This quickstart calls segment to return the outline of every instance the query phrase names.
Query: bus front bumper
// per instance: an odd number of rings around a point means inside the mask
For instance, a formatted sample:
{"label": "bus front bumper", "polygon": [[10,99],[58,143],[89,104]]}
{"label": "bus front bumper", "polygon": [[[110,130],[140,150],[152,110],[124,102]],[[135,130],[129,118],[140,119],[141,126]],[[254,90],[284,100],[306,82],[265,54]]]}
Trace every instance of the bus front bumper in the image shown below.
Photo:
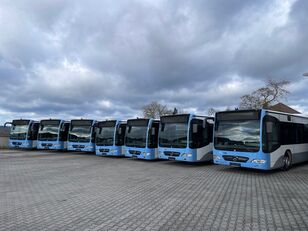
{"label": "bus front bumper", "polygon": [[255,153],[233,152],[214,150],[213,159],[214,164],[230,166],[249,168],[264,170],[270,170],[270,162],[269,155],[261,152]]}

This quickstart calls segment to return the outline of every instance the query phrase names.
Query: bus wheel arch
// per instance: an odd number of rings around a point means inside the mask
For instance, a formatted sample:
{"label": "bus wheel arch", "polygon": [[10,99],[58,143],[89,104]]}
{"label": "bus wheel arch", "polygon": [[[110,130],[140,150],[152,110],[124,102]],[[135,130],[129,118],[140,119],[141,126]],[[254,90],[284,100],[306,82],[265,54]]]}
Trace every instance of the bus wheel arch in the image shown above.
{"label": "bus wheel arch", "polygon": [[287,171],[292,167],[292,154],[290,150],[286,150],[286,151],[283,158],[283,163],[282,170]]}

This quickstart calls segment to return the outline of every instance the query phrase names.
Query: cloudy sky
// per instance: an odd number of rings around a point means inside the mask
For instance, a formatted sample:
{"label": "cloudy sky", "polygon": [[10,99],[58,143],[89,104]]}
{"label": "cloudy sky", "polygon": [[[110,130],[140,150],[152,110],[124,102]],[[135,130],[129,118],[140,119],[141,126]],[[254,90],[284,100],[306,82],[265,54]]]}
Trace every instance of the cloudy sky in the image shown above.
{"label": "cloudy sky", "polygon": [[290,94],[284,102],[308,114],[308,79],[301,75],[308,70],[308,0],[259,0],[106,0],[30,0],[0,0],[0,122],[18,118],[39,118],[60,117],[68,119],[78,117],[102,119],[107,118],[129,118],[142,115],[140,109],[143,105],[155,100],[167,105],[205,115],[210,107],[219,108],[234,107],[238,105],[240,96],[264,85],[264,81],[269,77],[277,80],[286,79],[291,81],[289,88]]}

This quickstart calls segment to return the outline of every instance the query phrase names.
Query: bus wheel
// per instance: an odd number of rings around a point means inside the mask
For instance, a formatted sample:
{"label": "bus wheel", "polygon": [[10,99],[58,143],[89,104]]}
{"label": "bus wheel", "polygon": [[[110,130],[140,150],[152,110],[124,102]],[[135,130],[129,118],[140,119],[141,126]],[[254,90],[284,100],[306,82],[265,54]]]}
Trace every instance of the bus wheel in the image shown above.
{"label": "bus wheel", "polygon": [[287,171],[291,168],[292,164],[292,160],[291,153],[288,151],[287,151],[284,156],[283,159],[283,164],[284,164],[282,168],[282,170]]}

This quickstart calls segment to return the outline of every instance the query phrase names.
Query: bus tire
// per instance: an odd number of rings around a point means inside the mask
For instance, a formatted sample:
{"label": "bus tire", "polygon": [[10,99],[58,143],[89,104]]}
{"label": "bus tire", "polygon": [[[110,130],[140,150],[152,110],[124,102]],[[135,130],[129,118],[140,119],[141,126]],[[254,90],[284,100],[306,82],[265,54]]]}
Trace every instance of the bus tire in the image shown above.
{"label": "bus tire", "polygon": [[292,156],[290,152],[291,151],[287,151],[284,156],[283,159],[283,165],[282,170],[287,171],[291,168],[292,164]]}

